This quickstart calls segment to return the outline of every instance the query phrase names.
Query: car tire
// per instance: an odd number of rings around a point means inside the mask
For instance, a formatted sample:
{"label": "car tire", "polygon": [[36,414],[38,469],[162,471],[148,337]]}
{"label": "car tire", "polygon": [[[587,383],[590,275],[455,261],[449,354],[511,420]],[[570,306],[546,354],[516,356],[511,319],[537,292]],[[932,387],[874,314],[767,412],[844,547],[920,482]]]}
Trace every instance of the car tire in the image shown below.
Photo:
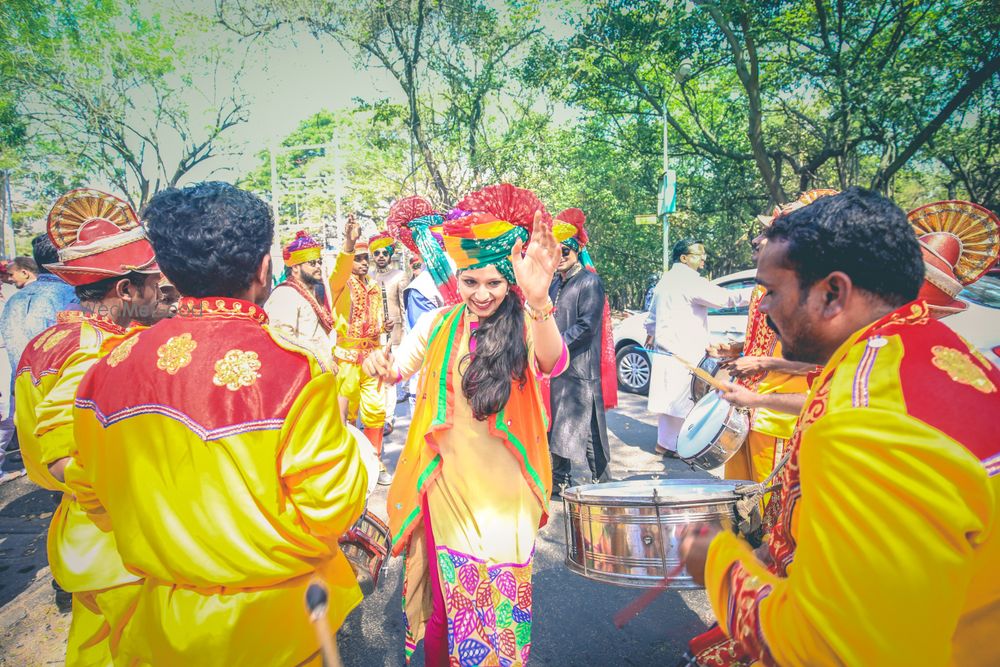
{"label": "car tire", "polygon": [[626,392],[644,395],[648,395],[651,375],[651,366],[648,354],[637,345],[628,345],[619,350],[616,355],[616,366],[619,388]]}

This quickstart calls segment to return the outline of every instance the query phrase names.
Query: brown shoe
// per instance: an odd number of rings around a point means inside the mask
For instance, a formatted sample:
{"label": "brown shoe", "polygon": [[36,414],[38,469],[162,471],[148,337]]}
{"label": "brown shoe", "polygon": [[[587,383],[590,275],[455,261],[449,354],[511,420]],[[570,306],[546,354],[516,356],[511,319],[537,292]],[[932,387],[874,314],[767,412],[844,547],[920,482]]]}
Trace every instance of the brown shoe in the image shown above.
{"label": "brown shoe", "polygon": [[665,448],[657,444],[655,447],[655,452],[656,454],[665,458],[680,458],[676,451]]}

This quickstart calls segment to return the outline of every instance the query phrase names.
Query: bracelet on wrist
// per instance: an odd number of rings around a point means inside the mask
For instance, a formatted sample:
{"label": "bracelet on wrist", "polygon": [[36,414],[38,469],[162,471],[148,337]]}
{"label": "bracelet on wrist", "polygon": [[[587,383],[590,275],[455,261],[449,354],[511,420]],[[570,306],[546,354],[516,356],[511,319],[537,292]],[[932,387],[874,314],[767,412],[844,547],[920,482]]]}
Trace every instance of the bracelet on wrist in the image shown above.
{"label": "bracelet on wrist", "polygon": [[525,300],[525,308],[532,319],[537,322],[542,322],[550,318],[556,310],[553,303],[550,298],[545,305],[540,309],[536,310]]}

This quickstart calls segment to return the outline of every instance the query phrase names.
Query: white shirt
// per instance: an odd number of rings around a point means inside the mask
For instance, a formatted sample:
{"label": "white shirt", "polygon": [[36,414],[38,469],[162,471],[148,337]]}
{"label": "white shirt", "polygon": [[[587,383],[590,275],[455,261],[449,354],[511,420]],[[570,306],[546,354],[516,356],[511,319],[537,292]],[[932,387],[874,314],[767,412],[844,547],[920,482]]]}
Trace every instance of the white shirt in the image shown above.
{"label": "white shirt", "polygon": [[314,352],[327,367],[333,364],[332,350],[336,342],[336,332],[332,329],[328,334],[324,329],[313,307],[307,299],[291,286],[284,283],[276,286],[263,306],[268,318],[270,327],[297,344]]}
{"label": "white shirt", "polygon": [[[650,317],[656,350],[675,354],[696,365],[701,360],[710,341],[707,316],[709,309],[735,307],[748,304],[753,287],[737,290],[730,290],[713,284],[685,264],[676,262],[663,276],[656,287]],[[684,366],[668,356],[653,354],[648,406],[650,411],[681,417],[686,416],[693,404],[690,398],[690,373]]]}

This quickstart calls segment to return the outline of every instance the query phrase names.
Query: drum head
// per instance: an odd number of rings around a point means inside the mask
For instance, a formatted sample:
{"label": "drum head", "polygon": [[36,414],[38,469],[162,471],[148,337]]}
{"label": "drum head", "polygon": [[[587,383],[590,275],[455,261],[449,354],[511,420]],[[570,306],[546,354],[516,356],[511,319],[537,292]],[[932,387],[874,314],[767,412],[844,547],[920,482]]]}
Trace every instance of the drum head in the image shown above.
{"label": "drum head", "polygon": [[677,452],[680,457],[686,459],[695,457],[713,442],[724,426],[731,404],[723,400],[716,392],[712,391],[705,395],[694,407],[685,419],[678,437],[677,446]]}
{"label": "drum head", "polygon": [[[731,379],[730,373],[725,369],[721,367],[723,360],[718,358],[710,357],[706,355],[697,366],[717,379],[727,381]],[[691,374],[691,398],[696,403],[712,390],[709,384],[695,374]]]}
{"label": "drum head", "polygon": [[668,479],[666,480],[628,480],[617,482],[577,486],[565,490],[561,495],[569,500],[599,504],[614,502],[633,504],[652,503],[655,489],[658,500],[662,502],[680,502],[714,500],[731,498],[733,489],[748,482],[736,480],[700,479]]}

